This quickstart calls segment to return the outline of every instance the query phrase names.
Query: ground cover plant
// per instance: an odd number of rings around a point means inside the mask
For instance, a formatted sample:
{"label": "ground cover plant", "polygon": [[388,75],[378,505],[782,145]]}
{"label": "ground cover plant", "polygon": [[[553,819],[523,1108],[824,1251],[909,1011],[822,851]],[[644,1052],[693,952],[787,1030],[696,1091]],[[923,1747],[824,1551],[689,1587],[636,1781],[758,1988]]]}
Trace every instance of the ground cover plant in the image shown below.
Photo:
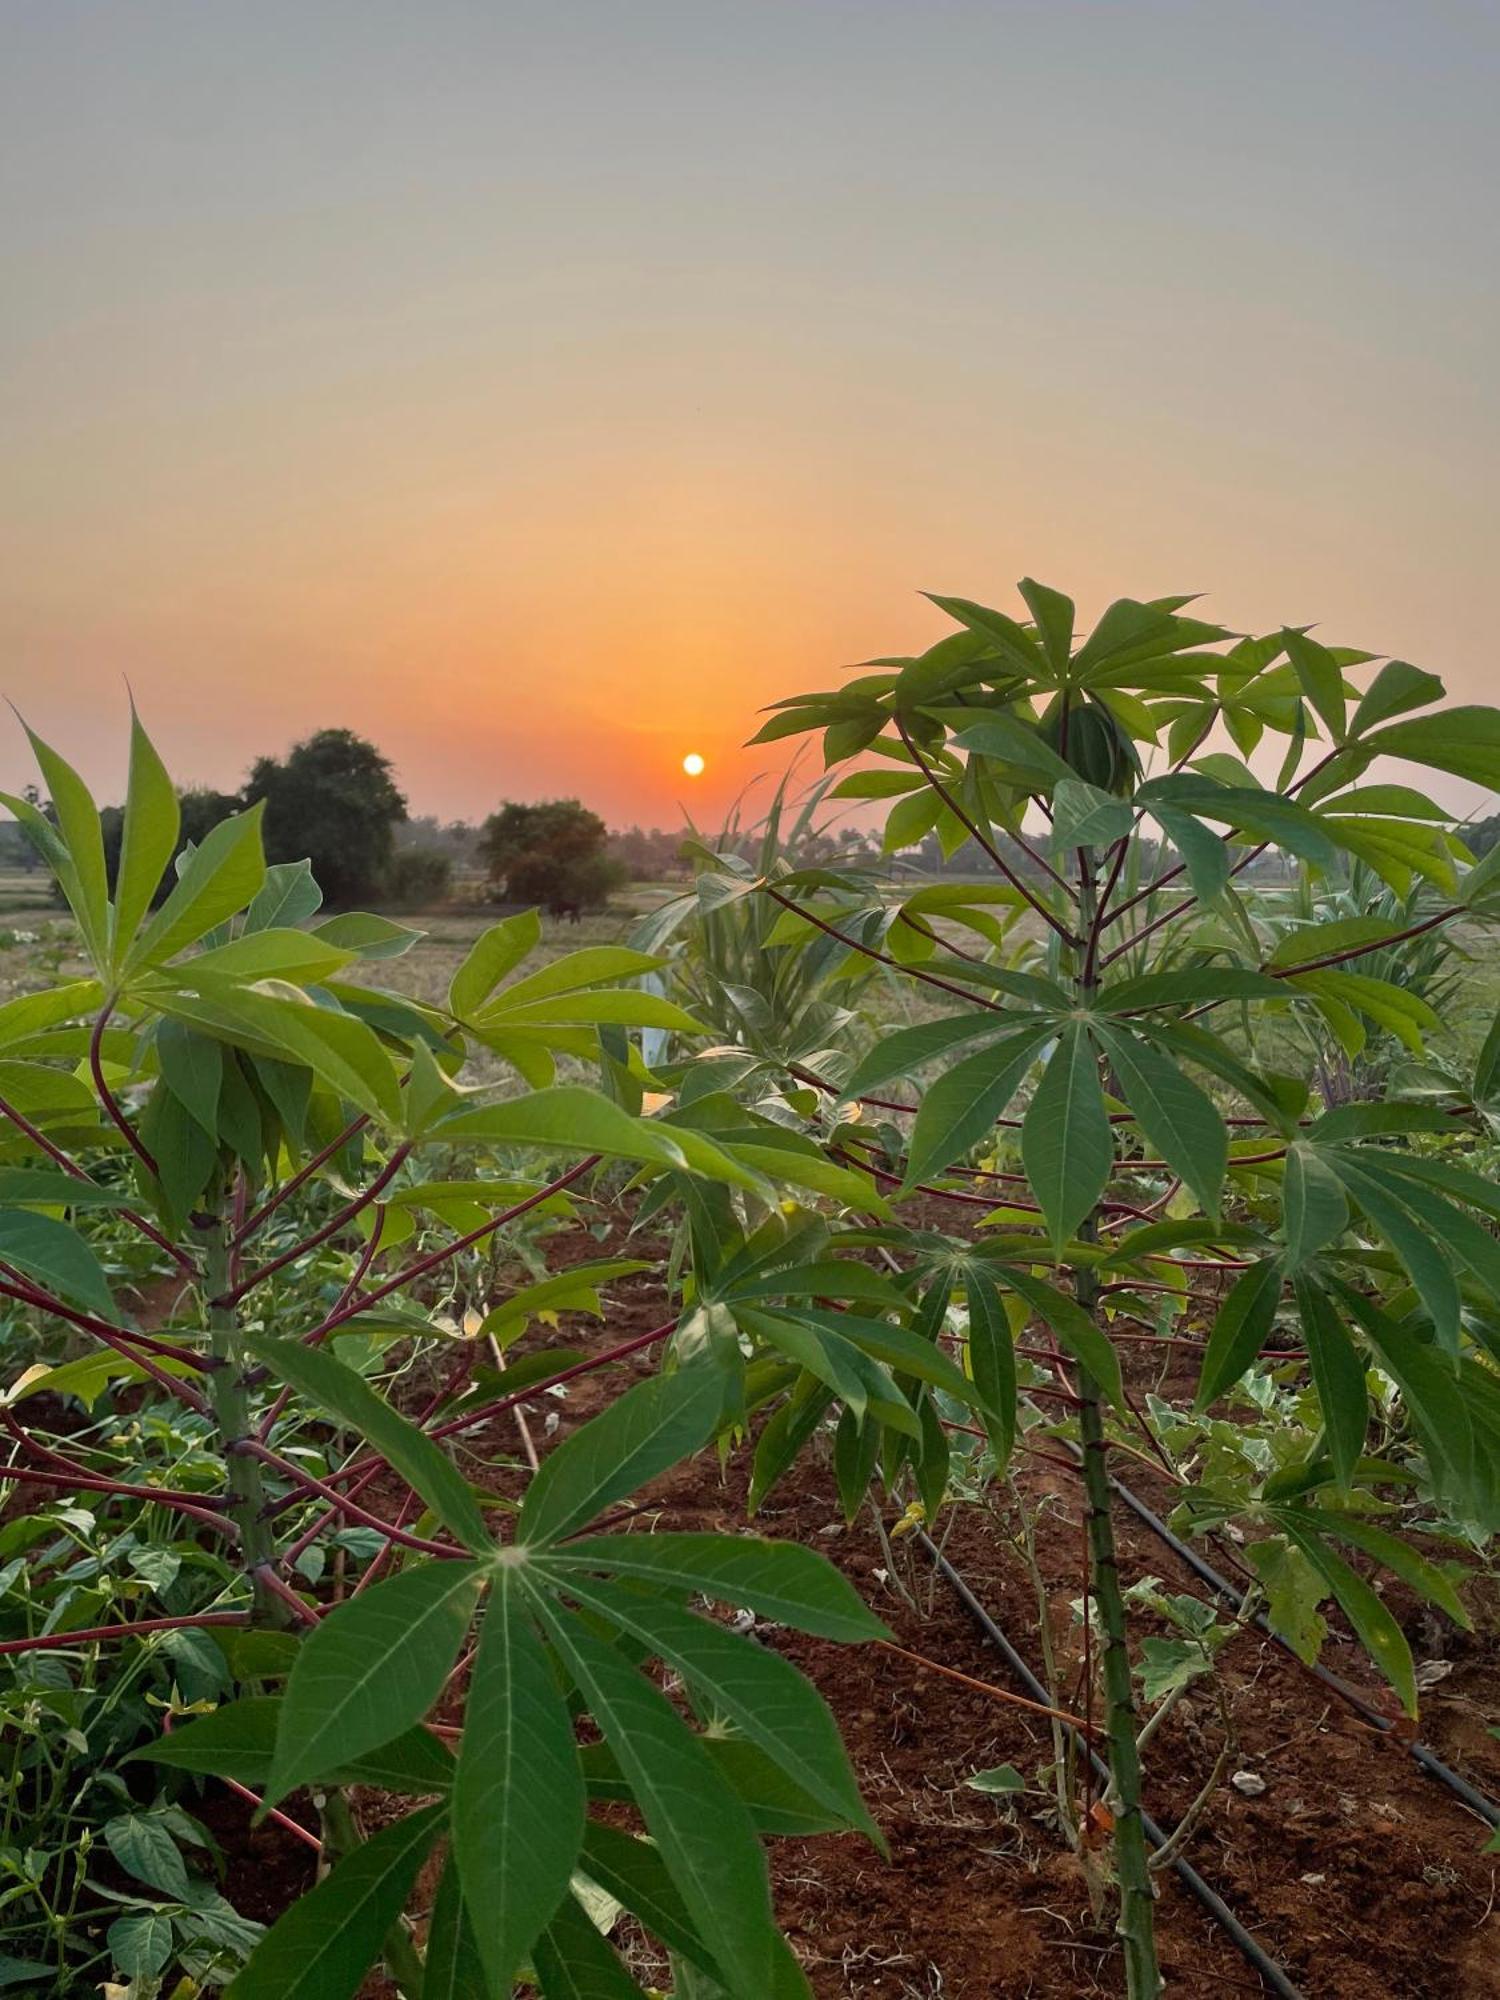
{"label": "ground cover plant", "polygon": [[[664,1978],[681,2000],[809,1990],[771,1915],[765,1839],[835,1829],[880,1841],[826,1705],[762,1631],[877,1645],[890,1636],[840,1573],[808,1545],[642,1514],[654,1493],[740,1457],[752,1513],[809,1484],[877,1534],[891,1603],[931,1613],[931,1541],[1001,1527],[1035,1586],[1052,1768],[975,1767],[973,1797],[1050,1796],[1102,1910],[1114,1912],[1129,1992],[1160,1990],[1142,1775],[1257,1608],[1308,1658],[1342,1616],[1414,1718],[1418,1676],[1380,1574],[1462,1623],[1455,1551],[1484,1552],[1496,1514],[1500,1268],[1491,1162],[1500,1034],[1439,1061],[1440,937],[1480,935],[1497,893],[1436,800],[1369,767],[1385,757],[1497,786],[1500,717],[1444,708],[1433,676],[1285,634],[1237,640],[1172,602],[1118,604],[1083,638],[1067,599],[1028,583],[1022,619],[943,599],[961,629],[920,660],[878,662],[836,692],[790,702],[765,734],[822,729],[839,797],[893,800],[887,844],[978,848],[989,876],[929,882],[804,857],[793,817],[698,856],[695,891],[620,943],[540,958],[534,915],[484,929],[438,984],[402,976],[414,932],[383,917],[325,916],[306,866],[266,867],[252,811],[181,854],[172,788],[139,726],[116,866],[83,785],[46,744],[36,749],[55,818],[10,799],[68,898],[85,962],[0,1005],[0,1295],[7,1303],[8,1510],[0,1527],[0,1693],[13,1772],[0,1913],[18,1992],[231,1984],[238,1995],[353,1995],[374,1965],[405,1995],[629,1993]],[[1223,1611],[1158,1580],[1123,1586],[1115,1468],[1148,1463],[1173,1484],[1181,1528],[1241,1535],[1254,1594]],[[319,1856],[320,1880],[260,1933],[220,1890],[212,1802],[226,1784]],[[1089,1546],[1076,1589],[1081,1682],[1054,1659],[1034,1464],[1083,1486]],[[1223,1791],[1234,1722],[1222,1699],[1223,1742],[1168,1846],[1187,1846]],[[662,1298],[660,1321],[611,1340],[611,1290],[645,1274]],[[598,1219],[599,1255],[552,1266],[548,1231]],[[543,1428],[551,1389],[593,1391],[588,1420]],[[1108,1790],[1091,1786],[1083,1741],[1108,1753]],[[1189,1357],[1197,1396],[1167,1385]]]}

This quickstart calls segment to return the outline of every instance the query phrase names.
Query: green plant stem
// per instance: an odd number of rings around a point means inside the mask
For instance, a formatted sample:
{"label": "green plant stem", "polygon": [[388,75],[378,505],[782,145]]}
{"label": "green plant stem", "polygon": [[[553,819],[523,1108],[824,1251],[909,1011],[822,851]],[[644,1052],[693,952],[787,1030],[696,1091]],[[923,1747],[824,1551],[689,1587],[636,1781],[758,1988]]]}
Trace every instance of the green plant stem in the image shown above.
{"label": "green plant stem", "polygon": [[[1154,1936],[1154,1893],[1142,1820],[1142,1770],[1138,1739],[1140,1724],[1131,1673],[1125,1601],[1121,1587],[1114,1530],[1103,1395],[1097,1379],[1081,1364],[1077,1372],[1080,1436],[1092,1592],[1104,1635],[1102,1664],[1114,1819],[1113,1845],[1120,1900],[1117,1928],[1124,1950],[1128,2000],[1156,2000],[1163,1990]],[[1087,943],[1078,955],[1076,989],[1086,1005],[1093,997],[1102,912],[1096,893],[1093,852],[1079,849],[1079,910]],[[1091,1266],[1075,1266],[1071,1273],[1077,1304],[1097,1322],[1100,1303],[1099,1279]],[[1097,1236],[1098,1214],[1084,1223],[1079,1236],[1087,1241]]]}
{"label": "green plant stem", "polygon": [[1142,1822],[1141,1767],[1137,1744],[1137,1717],[1127,1640],[1126,1611],[1120,1583],[1112,1516],[1102,1395],[1098,1384],[1085,1370],[1079,1369],[1080,1425],[1084,1455],[1083,1470],[1094,1599],[1104,1634],[1102,1670],[1106,1702],[1114,1825],[1114,1851],[1120,1894],[1118,1931],[1124,1946],[1128,2000],[1154,2000],[1163,1991],[1154,1938],[1154,1895]]}
{"label": "green plant stem", "polygon": [[272,1524],[265,1514],[266,1498],[260,1461],[236,1448],[251,1436],[249,1392],[246,1383],[247,1358],[241,1345],[236,1309],[222,1301],[230,1286],[231,1246],[228,1228],[223,1216],[217,1213],[193,1225],[203,1253],[211,1353],[221,1364],[210,1375],[208,1387],[226,1466],[226,1493],[229,1515],[239,1529],[239,1557],[251,1579],[254,1623],[279,1627],[287,1624],[287,1610],[259,1573],[270,1566],[275,1554]]}

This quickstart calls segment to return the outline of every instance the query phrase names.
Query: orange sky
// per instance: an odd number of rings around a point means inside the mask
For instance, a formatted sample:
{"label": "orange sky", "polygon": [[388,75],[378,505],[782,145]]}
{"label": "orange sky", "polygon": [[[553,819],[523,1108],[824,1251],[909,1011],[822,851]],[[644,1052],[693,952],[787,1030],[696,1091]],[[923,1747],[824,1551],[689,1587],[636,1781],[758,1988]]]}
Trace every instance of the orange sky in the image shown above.
{"label": "orange sky", "polygon": [[[919,587],[1005,602],[1028,571],[1099,607],[1108,595],[1197,588],[1236,627],[1320,620],[1324,635],[1415,658],[1472,698],[1494,692],[1486,609],[1496,419],[1494,238],[1476,236],[1500,160],[1484,90],[1500,41],[1487,9],[1372,5],[986,4],[981,0],[484,8],[267,0],[250,11],[141,0],[129,9],[17,7],[0,23],[0,252],[11,302],[0,324],[0,687],[112,797],[123,784],[126,679],[180,779],[230,785],[256,755],[330,723],[363,729],[393,758],[415,811],[474,818],[505,797],[577,792],[614,822],[676,823],[679,798],[708,822],[766,758],[740,752],[762,702],[837,678],[842,663],[925,644],[944,628]],[[5,728],[0,784],[25,780],[20,732]],[[709,760],[696,785],[679,772],[687,749]]]}

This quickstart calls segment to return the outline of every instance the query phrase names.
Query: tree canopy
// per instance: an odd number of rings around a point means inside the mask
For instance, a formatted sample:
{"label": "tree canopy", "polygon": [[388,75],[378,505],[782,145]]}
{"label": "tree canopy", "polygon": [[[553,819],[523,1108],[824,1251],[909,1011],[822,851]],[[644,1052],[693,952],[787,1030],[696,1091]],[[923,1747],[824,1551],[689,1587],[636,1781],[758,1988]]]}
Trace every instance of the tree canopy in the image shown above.
{"label": "tree canopy", "polygon": [[384,886],[394,850],[394,828],[407,817],[406,800],[394,782],[391,764],[374,745],[348,729],[324,729],[293,747],[284,760],[263,756],[253,766],[243,795],[246,806],[264,801],[263,835],[266,855],[271,863],[308,859],[329,900],[336,903],[371,896]]}
{"label": "tree canopy", "polygon": [[551,909],[598,907],[622,881],[626,872],[606,851],[608,836],[604,821],[575,798],[531,803],[507,802],[484,823],[478,847],[491,881],[505,900],[543,905]]}

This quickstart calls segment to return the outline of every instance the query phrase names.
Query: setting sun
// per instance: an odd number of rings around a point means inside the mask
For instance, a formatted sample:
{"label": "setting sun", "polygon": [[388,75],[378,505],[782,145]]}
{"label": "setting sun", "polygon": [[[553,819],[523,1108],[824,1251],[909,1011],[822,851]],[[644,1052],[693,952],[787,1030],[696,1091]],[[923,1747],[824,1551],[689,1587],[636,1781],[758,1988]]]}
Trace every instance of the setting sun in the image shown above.
{"label": "setting sun", "polygon": [[705,771],[705,758],[698,752],[689,752],[682,758],[682,769],[690,778],[699,776]]}

